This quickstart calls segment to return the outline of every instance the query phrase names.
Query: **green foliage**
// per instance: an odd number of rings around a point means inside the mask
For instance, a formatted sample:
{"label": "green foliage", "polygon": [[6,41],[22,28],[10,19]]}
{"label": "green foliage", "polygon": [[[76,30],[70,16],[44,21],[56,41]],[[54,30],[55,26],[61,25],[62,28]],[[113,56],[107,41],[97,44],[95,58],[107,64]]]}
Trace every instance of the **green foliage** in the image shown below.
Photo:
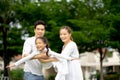
{"label": "green foliage", "polygon": [[[104,80],[118,80],[120,77],[119,78],[120,74],[119,72],[114,72],[110,73],[104,74]],[[100,80],[100,73],[101,72],[97,71],[96,75],[91,75],[90,78],[91,80],[93,76],[94,77],[98,79],[96,80]]]}
{"label": "green foliage", "polygon": [[11,70],[10,72],[10,76],[12,79],[13,80],[23,80],[23,76],[24,74],[23,69],[17,69],[15,70]]}
{"label": "green foliage", "polygon": [[104,76],[105,80],[118,80],[120,77],[120,73],[118,72],[116,73],[107,74]]}
{"label": "green foliage", "polygon": [[[46,36],[48,37],[50,45],[55,51],[59,51],[60,48],[62,44],[59,37],[59,27],[63,25],[69,25],[73,30],[73,37],[76,42],[77,42],[79,50],[82,51],[95,49],[93,48],[97,47],[101,47],[110,46],[116,48],[118,48],[120,44],[120,41],[119,36],[120,36],[119,32],[120,12],[118,8],[119,8],[119,1],[107,0],[108,1],[103,0],[103,2],[98,2],[95,0],[91,2],[89,2],[89,0],[82,1],[76,0],[74,0],[69,2],[63,1],[57,1],[59,2],[54,1],[50,1],[46,2],[40,1],[37,3],[32,3],[29,1],[23,1],[20,3],[16,1],[15,0],[14,5],[8,2],[6,3],[4,3],[1,1],[1,12],[3,12],[2,10],[5,10],[4,13],[9,10],[10,10],[14,11],[15,15],[15,18],[19,21],[23,28],[19,29],[10,28],[8,35],[9,39],[7,39],[9,43],[8,44],[8,45],[12,45],[15,44],[16,46],[16,42],[20,42],[18,43],[19,47],[24,42],[20,40],[21,35],[24,36],[27,34],[29,35],[27,36],[33,36],[34,34],[33,29],[33,25],[36,20],[41,19],[47,22],[48,25],[46,30],[47,30]],[[18,50],[19,54],[21,52],[22,46],[20,48],[11,46],[10,46],[7,48],[13,51],[14,50]],[[10,7],[4,7],[5,5]],[[111,4],[113,1],[114,5]],[[117,1],[117,5],[115,4]],[[115,13],[116,11],[117,13],[117,14]],[[5,8],[7,9],[2,9]],[[24,29],[24,33],[23,31]]]}
{"label": "green foliage", "polygon": [[[75,31],[73,33],[73,37],[76,39],[74,39],[77,43],[79,47],[79,50],[82,51],[90,50],[90,51],[98,47],[104,47],[108,46],[109,36],[109,30],[111,30],[107,27],[103,25],[97,20],[88,20],[84,21],[83,19],[83,21],[73,20],[69,20],[69,22],[73,25],[74,25],[76,26],[72,27]],[[78,26],[80,27],[77,27]]]}
{"label": "green foliage", "polygon": [[113,51],[109,51],[107,54],[108,57],[112,57],[113,55],[113,53],[112,55]]}
{"label": "green foliage", "polygon": [[[60,27],[55,27],[53,28],[52,28],[51,32],[49,32],[46,36],[48,39],[50,48],[55,51],[57,52],[61,52],[62,46],[62,42],[60,41],[59,34]],[[55,44],[56,44],[56,45],[55,46]]]}
{"label": "green foliage", "polygon": [[46,80],[55,80],[55,76],[57,75],[49,75],[48,79]]}
{"label": "green foliage", "polygon": [[[18,69],[10,70],[9,73],[10,74],[9,77],[10,80],[25,80],[23,79],[24,75],[23,69],[19,69],[21,68]],[[4,70],[0,71],[0,77],[2,77],[4,73]]]}

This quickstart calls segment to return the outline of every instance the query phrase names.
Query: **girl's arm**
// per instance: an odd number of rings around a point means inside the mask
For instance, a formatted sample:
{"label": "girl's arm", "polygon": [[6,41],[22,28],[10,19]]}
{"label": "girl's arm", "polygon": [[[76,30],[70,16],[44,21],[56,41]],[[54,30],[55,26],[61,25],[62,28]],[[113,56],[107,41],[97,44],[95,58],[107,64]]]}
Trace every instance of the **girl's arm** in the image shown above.
{"label": "girl's arm", "polygon": [[[8,67],[6,68],[11,67],[17,66],[25,62],[26,61],[27,61],[33,58],[36,54],[37,53],[33,53],[29,55],[25,57],[24,57],[16,62],[7,66]],[[40,56],[39,57],[40,59]]]}
{"label": "girl's arm", "polygon": [[43,59],[39,58],[38,60],[41,62],[46,63],[50,62],[54,62],[58,61],[58,59],[54,57],[50,57],[47,59]]}
{"label": "girl's arm", "polygon": [[14,67],[16,65],[14,64],[15,63],[11,64],[5,67],[7,68]]}
{"label": "girl's arm", "polygon": [[46,52],[42,51],[43,52],[39,52],[41,53],[36,55],[31,59],[40,59],[38,58],[44,59],[48,59],[50,57],[46,55]]}
{"label": "girl's arm", "polygon": [[40,59],[40,58],[44,59],[48,59],[48,56],[43,52],[39,52],[41,54],[36,53],[38,52],[33,52],[34,53],[27,55],[29,56],[24,57],[16,62],[7,66],[8,67],[12,67],[17,66],[25,62],[26,61],[30,60],[31,59]]}

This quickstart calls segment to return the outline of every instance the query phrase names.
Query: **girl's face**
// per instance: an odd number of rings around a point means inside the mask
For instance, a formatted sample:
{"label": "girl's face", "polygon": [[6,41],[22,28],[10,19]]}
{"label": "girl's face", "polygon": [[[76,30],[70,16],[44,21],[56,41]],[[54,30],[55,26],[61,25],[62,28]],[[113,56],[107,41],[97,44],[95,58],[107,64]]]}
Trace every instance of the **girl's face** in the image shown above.
{"label": "girl's face", "polygon": [[36,46],[37,50],[41,50],[40,51],[44,49],[46,46],[46,45],[41,39],[37,39],[36,42]]}
{"label": "girl's face", "polygon": [[66,43],[70,41],[71,34],[69,33],[68,32],[66,29],[61,29],[60,32],[60,37],[62,41],[62,42]]}

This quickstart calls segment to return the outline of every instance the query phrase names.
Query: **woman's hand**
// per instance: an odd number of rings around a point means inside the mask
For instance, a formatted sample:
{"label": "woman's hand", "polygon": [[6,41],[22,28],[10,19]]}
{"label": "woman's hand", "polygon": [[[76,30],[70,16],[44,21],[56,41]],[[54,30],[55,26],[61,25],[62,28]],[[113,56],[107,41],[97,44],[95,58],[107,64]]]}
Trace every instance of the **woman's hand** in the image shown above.
{"label": "woman's hand", "polygon": [[76,60],[80,60],[80,58],[72,58],[71,61]]}

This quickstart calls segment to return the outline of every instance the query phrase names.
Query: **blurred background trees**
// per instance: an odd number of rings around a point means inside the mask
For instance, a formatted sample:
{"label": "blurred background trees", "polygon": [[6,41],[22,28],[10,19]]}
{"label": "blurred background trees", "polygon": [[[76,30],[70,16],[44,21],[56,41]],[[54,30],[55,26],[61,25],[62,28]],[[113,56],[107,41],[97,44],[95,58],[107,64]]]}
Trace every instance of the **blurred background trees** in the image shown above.
{"label": "blurred background trees", "polygon": [[[59,30],[61,26],[66,25],[70,26],[72,28],[74,41],[77,43],[78,47],[80,53],[86,51],[91,51],[97,48],[100,48],[109,47],[117,49],[120,51],[120,33],[119,35],[120,28],[120,24],[119,26],[120,20],[120,1],[118,0],[68,0],[70,1],[64,0],[36,0],[0,0],[0,56],[8,60],[7,61],[6,65],[9,64],[10,59],[15,55],[23,53],[22,52],[22,48],[24,40],[28,37],[34,35],[33,28],[34,22],[39,19],[44,20],[47,24],[46,34],[45,35],[48,39],[50,46],[51,49],[60,52],[62,46],[62,42],[60,41],[59,34]],[[5,34],[6,32],[6,36],[5,38]]]}

